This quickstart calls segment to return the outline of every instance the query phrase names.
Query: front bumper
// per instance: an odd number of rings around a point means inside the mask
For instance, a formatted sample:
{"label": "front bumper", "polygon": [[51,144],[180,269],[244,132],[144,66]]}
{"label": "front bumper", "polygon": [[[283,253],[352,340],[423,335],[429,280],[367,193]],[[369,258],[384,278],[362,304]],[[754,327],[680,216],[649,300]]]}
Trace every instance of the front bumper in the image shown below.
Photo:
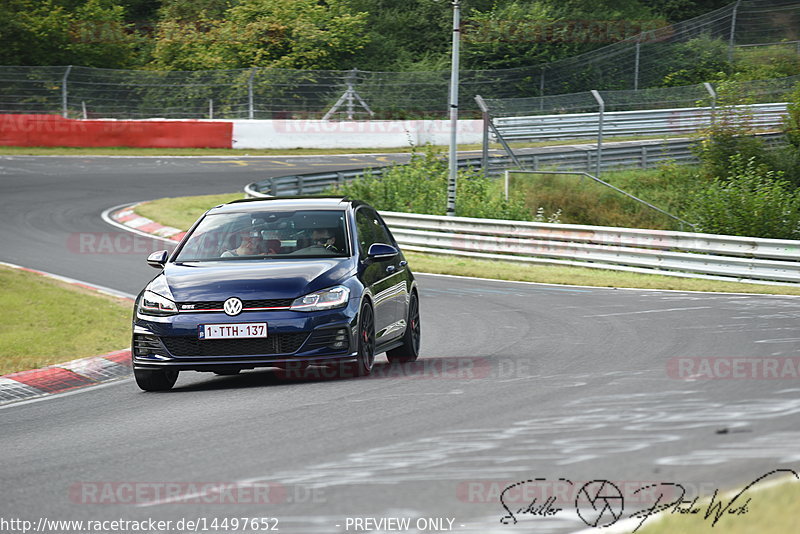
{"label": "front bumper", "polygon": [[[139,315],[134,319],[132,346],[134,369],[148,369],[169,368],[179,370],[209,371],[269,367],[289,368],[306,365],[328,365],[355,360],[358,301],[351,300],[345,308],[316,312],[271,311],[267,312],[246,312],[234,317],[219,313],[184,313],[154,320]],[[233,340],[198,340],[198,328],[199,324],[263,322],[267,323],[268,338]]]}

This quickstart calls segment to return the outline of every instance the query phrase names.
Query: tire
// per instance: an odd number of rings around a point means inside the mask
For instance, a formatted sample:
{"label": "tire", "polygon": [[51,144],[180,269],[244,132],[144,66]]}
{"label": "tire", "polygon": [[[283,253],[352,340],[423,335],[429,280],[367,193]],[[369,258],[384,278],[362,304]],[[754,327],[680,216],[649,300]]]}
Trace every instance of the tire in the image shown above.
{"label": "tire", "polygon": [[179,371],[172,369],[134,369],[134,376],[137,384],[143,391],[167,391],[171,389],[176,382]]}
{"label": "tire", "polygon": [[403,337],[403,344],[397,348],[387,351],[387,358],[390,363],[395,364],[401,364],[416,361],[419,355],[421,333],[418,298],[416,293],[412,293],[410,297],[406,330]]}
{"label": "tire", "polygon": [[359,314],[356,370],[355,374],[360,377],[367,376],[371,373],[375,357],[375,338],[374,315],[373,309],[369,303],[364,303]]}

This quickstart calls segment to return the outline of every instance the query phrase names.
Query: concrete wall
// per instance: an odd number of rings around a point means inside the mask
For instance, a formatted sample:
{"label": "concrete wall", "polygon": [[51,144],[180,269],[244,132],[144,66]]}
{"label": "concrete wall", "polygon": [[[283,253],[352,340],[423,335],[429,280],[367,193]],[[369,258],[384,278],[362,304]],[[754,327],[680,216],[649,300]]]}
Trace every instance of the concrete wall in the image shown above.
{"label": "concrete wall", "polygon": [[[136,147],[182,148],[187,147],[239,148],[243,149],[266,148],[284,149],[301,148],[388,148],[417,146],[427,144],[448,145],[450,137],[450,124],[448,120],[359,121],[340,122],[316,120],[175,120],[160,119],[146,120],[87,120],[65,119],[57,115],[0,115],[0,144],[5,146]],[[480,143],[482,139],[482,122],[478,120],[461,120],[458,125],[458,144]]]}

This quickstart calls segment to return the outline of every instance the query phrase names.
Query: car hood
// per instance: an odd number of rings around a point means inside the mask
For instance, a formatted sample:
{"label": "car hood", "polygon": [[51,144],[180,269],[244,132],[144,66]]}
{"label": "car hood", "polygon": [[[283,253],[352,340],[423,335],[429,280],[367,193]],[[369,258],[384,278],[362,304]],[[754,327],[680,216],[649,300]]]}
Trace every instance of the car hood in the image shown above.
{"label": "car hood", "polygon": [[176,302],[209,301],[223,300],[234,296],[243,299],[277,299],[294,298],[341,283],[355,270],[355,260],[351,258],[327,258],[303,260],[246,260],[171,264],[166,265],[163,275]]}

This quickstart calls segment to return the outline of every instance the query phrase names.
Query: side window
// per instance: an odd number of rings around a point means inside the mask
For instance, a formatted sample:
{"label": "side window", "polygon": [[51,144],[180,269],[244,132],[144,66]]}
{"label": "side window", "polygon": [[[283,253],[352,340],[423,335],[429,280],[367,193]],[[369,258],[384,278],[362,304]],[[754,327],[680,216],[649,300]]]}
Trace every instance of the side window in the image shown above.
{"label": "side window", "polygon": [[376,215],[375,220],[375,224],[379,227],[380,231],[381,237],[378,242],[394,246],[394,240],[388,228],[380,217]]}
{"label": "side window", "polygon": [[372,244],[379,243],[392,244],[392,240],[387,230],[378,216],[373,210],[366,208],[361,208],[356,213],[356,222],[358,237],[359,248],[361,255],[365,255]]}

